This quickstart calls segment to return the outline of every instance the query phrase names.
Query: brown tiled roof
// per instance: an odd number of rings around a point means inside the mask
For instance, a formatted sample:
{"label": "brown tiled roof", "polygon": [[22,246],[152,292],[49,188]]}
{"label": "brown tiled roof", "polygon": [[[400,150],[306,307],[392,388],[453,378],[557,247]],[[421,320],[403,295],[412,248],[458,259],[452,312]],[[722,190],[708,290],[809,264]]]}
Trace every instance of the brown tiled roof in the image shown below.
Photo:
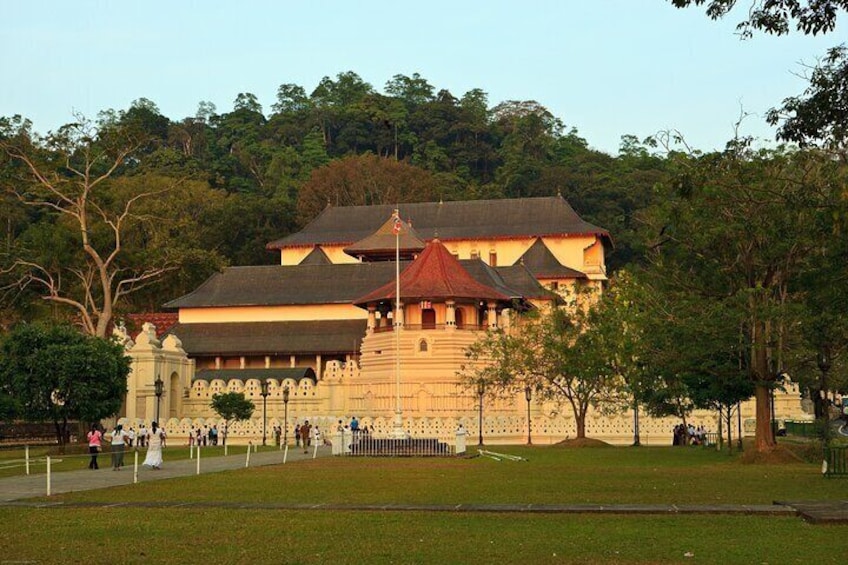
{"label": "brown tiled roof", "polygon": [[219,379],[227,382],[231,380],[239,380],[246,381],[250,379],[264,380],[265,379],[274,379],[278,380],[291,379],[297,381],[307,378],[316,381],[316,375],[314,370],[310,367],[297,367],[293,368],[242,369],[201,369],[196,372],[192,381],[200,380],[210,382],[215,379]]}
{"label": "brown tiled roof", "polygon": [[181,340],[183,349],[191,356],[228,355],[232,354],[247,355],[333,354],[344,354],[359,350],[366,328],[366,320],[338,320],[271,322],[207,323],[178,324],[169,331]]}
{"label": "brown tiled roof", "polygon": [[437,237],[444,241],[460,239],[497,239],[562,235],[593,234],[609,239],[607,230],[583,221],[561,196],[552,197],[403,204],[399,206],[389,205],[329,207],[301,231],[268,243],[267,249],[333,244],[345,245],[362,240],[375,232],[398,206],[402,217],[412,222],[419,237],[427,241]]}
{"label": "brown tiled roof", "polygon": [[[192,293],[166,303],[165,308],[285,305],[327,304],[351,304],[353,300],[392,279],[396,273],[394,263],[352,263],[346,264],[279,266],[262,266],[229,267],[213,275]],[[402,262],[401,269],[407,264]]]}
{"label": "brown tiled roof", "polygon": [[396,254],[396,247],[402,257],[410,257],[422,251],[425,247],[425,243],[419,237],[415,230],[408,223],[400,220],[400,233],[395,236],[394,229],[395,219],[393,215],[373,233],[344,249],[345,253],[355,257],[361,256],[383,258],[387,257],[394,258]]}
{"label": "brown tiled roof", "polygon": [[[416,300],[422,299],[493,300],[509,300],[510,296],[476,280],[462,266],[457,258],[451,254],[439,240],[435,239],[429,243],[419,257],[400,274],[401,299]],[[396,281],[391,281],[354,301],[358,305],[396,298]]]}
{"label": "brown tiled roof", "polygon": [[320,246],[315,246],[311,252],[298,264],[301,265],[323,265],[332,264],[332,262]]}
{"label": "brown tiled roof", "polygon": [[512,299],[541,299],[558,301],[559,297],[544,287],[535,279],[530,271],[523,265],[492,267],[486,264],[480,259],[474,260],[464,260],[460,261],[464,268],[478,281],[483,281],[507,295]]}
{"label": "brown tiled roof", "polygon": [[545,244],[540,237],[533,244],[522,256],[518,261],[523,263],[536,278],[568,278],[583,279],[587,278],[585,274],[574,269],[562,265]]}
{"label": "brown tiled roof", "polygon": [[[353,304],[356,299],[395,280],[395,262],[320,265],[232,267],[214,275],[192,293],[167,303],[165,307],[174,308],[245,306],[270,306],[336,304]],[[476,281],[510,297],[523,296],[529,298],[538,298],[538,283],[527,279],[527,269],[520,265],[498,267],[494,270],[478,260],[460,260],[460,264]],[[410,263],[402,261],[400,267],[403,272]]]}

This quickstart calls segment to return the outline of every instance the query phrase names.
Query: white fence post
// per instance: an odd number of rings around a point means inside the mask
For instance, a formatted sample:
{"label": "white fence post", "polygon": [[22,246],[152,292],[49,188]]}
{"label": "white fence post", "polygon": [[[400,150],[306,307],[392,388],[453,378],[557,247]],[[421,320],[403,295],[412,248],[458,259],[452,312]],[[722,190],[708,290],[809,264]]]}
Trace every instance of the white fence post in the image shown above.
{"label": "white fence post", "polygon": [[139,455],[138,450],[134,451],[134,458],[133,479],[133,483],[136,484],[138,483],[138,463]]}
{"label": "white fence post", "polygon": [[285,447],[283,460],[283,464],[285,464],[286,463],[289,447],[287,444]]}
{"label": "white fence post", "polygon": [[49,455],[46,458],[46,482],[47,480],[46,489],[46,496],[51,496],[51,459]]}
{"label": "white fence post", "polygon": [[29,447],[27,444],[25,447],[25,457],[26,475],[30,475],[30,462],[29,451]]}
{"label": "white fence post", "polygon": [[251,443],[248,443],[246,457],[245,468],[249,467],[250,459],[251,447]]}
{"label": "white fence post", "polygon": [[200,467],[201,451],[200,446],[197,447],[196,458],[196,474],[199,475],[200,473]]}

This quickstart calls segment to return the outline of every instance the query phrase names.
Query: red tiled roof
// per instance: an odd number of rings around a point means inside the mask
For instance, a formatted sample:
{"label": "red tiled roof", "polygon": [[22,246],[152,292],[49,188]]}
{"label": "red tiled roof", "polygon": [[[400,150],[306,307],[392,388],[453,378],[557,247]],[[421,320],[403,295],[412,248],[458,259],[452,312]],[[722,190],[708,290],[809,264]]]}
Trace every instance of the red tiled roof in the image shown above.
{"label": "red tiled roof", "polygon": [[[450,253],[438,239],[434,239],[426,247],[419,257],[400,274],[400,292],[401,300],[440,299],[460,299],[509,300],[508,296],[474,279],[461,265],[458,259]],[[395,298],[396,281],[390,282],[353,302],[358,306],[389,299]]]}
{"label": "red tiled roof", "polygon": [[147,313],[131,314],[126,315],[127,323],[127,329],[131,337],[135,337],[137,333],[141,331],[143,324],[148,322],[154,324],[156,330],[157,338],[161,338],[167,331],[177,324],[179,317],[178,313],[156,312]]}

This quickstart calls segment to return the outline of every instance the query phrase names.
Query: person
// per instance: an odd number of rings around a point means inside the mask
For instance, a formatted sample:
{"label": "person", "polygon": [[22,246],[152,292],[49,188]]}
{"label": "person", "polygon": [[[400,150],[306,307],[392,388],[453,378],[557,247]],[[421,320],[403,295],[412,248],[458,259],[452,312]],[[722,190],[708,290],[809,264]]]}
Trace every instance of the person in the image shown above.
{"label": "person", "polygon": [[142,424],[138,433],[138,447],[145,447],[147,443],[147,439],[148,431],[144,424]]}
{"label": "person", "polygon": [[133,447],[136,435],[133,427],[131,427],[128,432],[127,435],[127,446],[129,447]]}
{"label": "person", "polygon": [[124,452],[127,439],[127,434],[123,429],[122,424],[117,424],[112,433],[110,438],[111,446],[112,465],[114,471],[120,470],[124,463]]}
{"label": "person", "polygon": [[307,453],[311,440],[311,427],[307,419],[299,428],[299,436],[302,444],[304,448],[304,453]]}
{"label": "person", "polygon": [[101,449],[102,441],[102,432],[98,429],[96,424],[92,424],[90,430],[87,435],[89,451],[91,457],[89,465],[89,469],[95,470],[99,469],[97,458],[98,458],[98,454]]}
{"label": "person", "polygon": [[354,417],[353,415],[351,422],[350,423],[350,428],[351,430],[354,435],[358,434],[359,430],[359,422],[355,415]]}
{"label": "person", "polygon": [[280,426],[274,426],[274,432],[275,444],[276,446],[280,446],[281,442],[281,437],[282,433],[281,428]]}
{"label": "person", "polygon": [[296,424],[294,431],[295,439],[296,443],[296,447],[300,447],[301,437],[301,429],[300,424]]}
{"label": "person", "polygon": [[162,448],[164,447],[166,435],[163,429],[158,428],[158,423],[153,420],[147,442],[148,448],[147,453],[142,466],[148,466],[155,470],[160,470],[163,461],[162,454]]}
{"label": "person", "polygon": [[213,425],[210,431],[210,437],[211,445],[216,446],[218,445],[218,432],[217,425]]}

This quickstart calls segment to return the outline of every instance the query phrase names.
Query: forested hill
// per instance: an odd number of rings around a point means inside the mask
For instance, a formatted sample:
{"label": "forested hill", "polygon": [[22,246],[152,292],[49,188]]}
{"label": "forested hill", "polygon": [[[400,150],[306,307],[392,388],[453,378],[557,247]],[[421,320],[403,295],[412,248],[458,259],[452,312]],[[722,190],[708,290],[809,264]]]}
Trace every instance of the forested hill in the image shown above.
{"label": "forested hill", "polygon": [[[157,219],[158,225],[139,226],[138,240],[124,236],[122,243],[134,261],[150,260],[149,251],[133,251],[130,246],[144,242],[173,246],[179,237],[181,268],[165,274],[171,297],[194,286],[223,263],[238,265],[272,263],[279,259],[264,249],[266,243],[298,230],[328,204],[338,205],[563,195],[585,220],[609,229],[617,246],[609,258],[613,269],[633,260],[633,212],[648,205],[653,186],[662,180],[666,162],[632,136],[623,135],[620,155],[612,156],[589,148],[591,143],[536,101],[507,101],[491,104],[485,91],[477,88],[458,96],[435,87],[418,75],[392,77],[381,91],[351,71],[325,78],[310,91],[299,85],[281,84],[273,107],[264,109],[252,93],[239,93],[231,110],[220,112],[210,103],[200,102],[195,117],[164,117],[154,102],[140,97],[127,110],[105,110],[96,117],[70,116],[69,124],[53,133],[34,132],[24,116],[3,118],[0,140],[5,146],[0,181],[5,184],[3,220],[7,250],[19,246],[40,249],[41,261],[60,261],[59,253],[80,253],[57,244],[59,220],[55,209],[23,204],[14,189],[36,180],[21,154],[32,156],[32,165],[73,184],[91,157],[94,172],[109,173],[96,190],[116,194],[155,194],[144,207],[134,201],[137,210]],[[155,308],[161,288],[135,292],[139,307]],[[60,165],[65,158],[79,167]]]}

